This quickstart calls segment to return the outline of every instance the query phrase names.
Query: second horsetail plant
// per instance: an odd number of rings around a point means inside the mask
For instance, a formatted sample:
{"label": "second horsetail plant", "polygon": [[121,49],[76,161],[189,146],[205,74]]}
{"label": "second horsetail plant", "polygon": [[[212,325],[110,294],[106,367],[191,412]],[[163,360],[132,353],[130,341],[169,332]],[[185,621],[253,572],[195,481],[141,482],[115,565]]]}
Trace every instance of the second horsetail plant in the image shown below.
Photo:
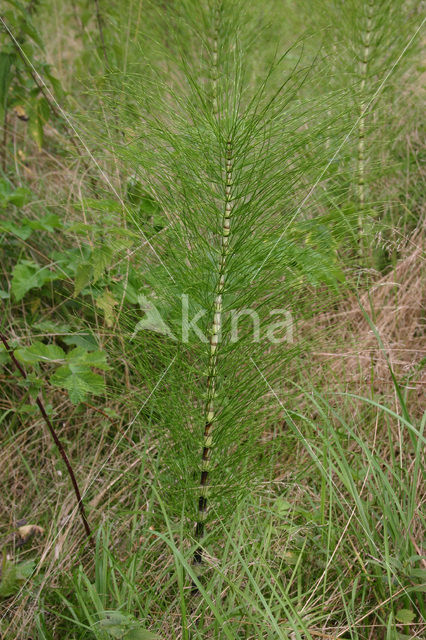
{"label": "second horsetail plant", "polygon": [[[413,58],[418,51],[422,21],[421,3],[415,0],[402,3],[398,0],[350,0],[342,4],[339,0],[322,0],[312,5],[301,6],[301,10],[310,10],[305,20],[317,29],[320,25],[326,34],[324,41],[324,74],[329,83],[319,88],[320,92],[340,89],[346,94],[348,111],[351,115],[352,123],[350,138],[352,145],[348,145],[344,159],[339,156],[339,169],[334,180],[328,183],[328,194],[333,194],[333,198],[344,196],[341,203],[348,210],[349,199],[353,200],[354,213],[353,217],[360,253],[364,254],[367,247],[365,240],[377,226],[383,210],[393,205],[383,203],[383,183],[399,171],[396,145],[403,125],[405,104],[401,101],[407,68],[413,73],[412,64]],[[346,172],[347,189],[342,189]]]}

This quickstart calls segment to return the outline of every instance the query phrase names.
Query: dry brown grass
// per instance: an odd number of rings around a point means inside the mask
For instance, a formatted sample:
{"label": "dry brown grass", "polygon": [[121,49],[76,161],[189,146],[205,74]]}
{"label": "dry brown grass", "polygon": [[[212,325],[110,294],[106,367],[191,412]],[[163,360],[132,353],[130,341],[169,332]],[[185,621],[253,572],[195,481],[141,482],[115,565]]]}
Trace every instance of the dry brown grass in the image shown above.
{"label": "dry brown grass", "polygon": [[[394,386],[389,368],[390,364],[403,391],[408,393],[411,408],[419,415],[424,409],[426,379],[424,365],[426,355],[425,340],[425,279],[424,230],[421,226],[407,242],[395,267],[384,276],[376,278],[359,299],[354,295],[348,298],[338,310],[322,314],[314,320],[315,329],[321,329],[332,324],[334,331],[324,333],[327,337],[313,354],[319,369],[325,371],[352,393],[374,393],[384,398],[394,398]],[[382,341],[384,351],[379,344],[377,338],[363,312],[362,306],[371,318]]]}

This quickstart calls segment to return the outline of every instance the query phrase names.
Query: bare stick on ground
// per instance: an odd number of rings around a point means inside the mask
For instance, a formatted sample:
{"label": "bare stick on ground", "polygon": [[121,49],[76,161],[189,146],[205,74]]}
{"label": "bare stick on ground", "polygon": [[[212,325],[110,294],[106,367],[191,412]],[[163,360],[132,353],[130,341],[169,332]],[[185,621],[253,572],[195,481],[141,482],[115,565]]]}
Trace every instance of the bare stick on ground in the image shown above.
{"label": "bare stick on ground", "polygon": [[[36,403],[55,443],[64,462],[71,480],[76,497],[79,511],[87,537],[93,546],[93,542],[92,533],[86,515],[81,495],[72,466],[68,458],[64,448],[48,416],[41,398],[39,394],[36,399]],[[0,333],[0,338],[4,345],[6,350],[14,365],[24,379],[27,379],[27,374],[15,356],[13,351],[4,335]]]}

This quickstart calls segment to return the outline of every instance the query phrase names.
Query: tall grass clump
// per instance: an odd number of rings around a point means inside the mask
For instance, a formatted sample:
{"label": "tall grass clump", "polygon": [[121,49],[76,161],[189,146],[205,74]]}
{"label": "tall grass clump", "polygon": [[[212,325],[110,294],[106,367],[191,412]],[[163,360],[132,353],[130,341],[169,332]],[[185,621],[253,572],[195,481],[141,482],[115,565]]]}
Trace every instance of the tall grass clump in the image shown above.
{"label": "tall grass clump", "polygon": [[[182,542],[183,526],[177,528],[154,487],[150,490],[150,503],[161,511],[161,518],[156,517],[153,507],[147,515],[147,529],[152,533],[140,548],[123,560],[112,543],[112,527],[106,523],[97,540],[94,581],[82,566],[72,573],[72,593],[61,598],[65,607],[58,619],[57,633],[69,629],[70,621],[78,639],[89,630],[100,640],[104,638],[106,615],[118,611],[123,621],[136,615],[141,626],[152,620],[154,629],[161,628],[160,636],[183,638],[282,638],[353,637],[360,640],[374,628],[374,637],[398,640],[405,623],[415,633],[421,629],[425,611],[423,593],[425,572],[418,544],[424,524],[418,516],[418,506],[424,497],[421,479],[421,450],[424,445],[424,422],[399,416],[385,404],[351,394],[325,395],[309,387],[298,389],[299,410],[282,410],[288,427],[285,439],[290,445],[280,457],[289,463],[265,490],[260,486],[251,490],[227,517],[217,519],[223,540],[220,558],[215,558],[199,585],[200,595],[197,604],[185,588],[184,574],[197,576]],[[413,456],[411,468],[400,466],[394,455],[394,427],[399,419],[402,437]],[[354,412],[375,422],[374,437],[368,441],[351,419]],[[40,628],[46,628],[47,614],[40,614]],[[153,568],[152,558],[169,558]]]}

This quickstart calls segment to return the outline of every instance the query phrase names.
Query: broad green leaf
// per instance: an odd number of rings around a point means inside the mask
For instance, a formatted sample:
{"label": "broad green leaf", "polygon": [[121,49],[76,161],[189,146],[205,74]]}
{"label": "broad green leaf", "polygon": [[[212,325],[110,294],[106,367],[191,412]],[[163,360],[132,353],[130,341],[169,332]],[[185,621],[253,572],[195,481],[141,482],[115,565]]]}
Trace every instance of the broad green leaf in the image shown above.
{"label": "broad green leaf", "polygon": [[94,249],[92,253],[90,261],[93,269],[93,282],[95,283],[103,274],[105,270],[111,262],[113,254],[111,248],[106,245],[103,245]]}
{"label": "broad green leaf", "polygon": [[45,344],[39,341],[36,341],[31,346],[24,348],[20,348],[15,351],[16,358],[24,363],[31,364],[39,362],[55,362],[65,360],[65,353],[59,346],[52,344]]}
{"label": "broad green leaf", "polygon": [[76,296],[87,286],[92,282],[95,283],[102,275],[112,259],[113,253],[110,247],[104,245],[94,249],[91,253],[89,258],[83,262],[79,263],[76,269],[75,276],[75,285],[74,296]]}
{"label": "broad green leaf", "polygon": [[97,349],[98,345],[96,341],[92,335],[88,333],[78,333],[74,334],[71,334],[64,337],[63,340],[66,344],[78,346],[83,347],[87,351],[93,351]]}
{"label": "broad green leaf", "polygon": [[[87,265],[90,255],[90,249],[85,245],[80,246],[82,247],[69,249],[61,251],[53,251],[49,256],[55,264],[60,265],[62,271],[71,277],[74,278],[79,267],[83,264]],[[89,264],[89,270],[91,267]]]}
{"label": "broad green leaf", "polygon": [[0,346],[0,365],[6,364],[6,363],[10,362],[10,357],[3,343],[1,343]]}
{"label": "broad green leaf", "polygon": [[288,517],[289,513],[290,510],[291,512],[292,507],[291,503],[290,503],[282,497],[278,497],[275,502],[274,509],[274,511],[278,517]]}
{"label": "broad green leaf", "polygon": [[140,238],[140,234],[136,232],[126,228],[117,226],[112,226],[108,228],[108,232],[113,236],[120,236],[124,238],[128,238],[130,240],[134,239],[135,240],[139,239]]}
{"label": "broad green leaf", "polygon": [[173,339],[176,339],[157,308],[145,295],[138,295],[138,301],[141,307],[141,310],[145,312],[145,317],[140,320],[136,325],[133,333],[131,339],[133,339],[139,331],[144,330],[152,331],[164,334]]}
{"label": "broad green leaf", "polygon": [[13,234],[20,238],[21,240],[25,240],[29,238],[32,234],[33,230],[31,226],[27,224],[17,225],[11,221],[7,220],[0,223],[0,231],[8,232]]}
{"label": "broad green leaf", "polygon": [[400,622],[407,624],[412,622],[415,618],[415,614],[412,610],[404,608],[403,609],[399,609],[396,613],[396,619]]}
{"label": "broad green leaf", "polygon": [[132,620],[129,616],[117,611],[105,611],[102,618],[99,622],[99,626],[113,638],[121,639],[132,624]]}
{"label": "broad green leaf", "polygon": [[[121,640],[123,639],[125,630],[120,626],[112,625],[108,625],[110,626],[105,627],[105,631],[109,634],[110,637],[115,638]],[[104,626],[106,625],[101,625]]]}
{"label": "broad green leaf", "polygon": [[3,563],[1,579],[0,584],[0,597],[6,598],[12,595],[19,590],[19,584],[17,578],[17,571],[16,567],[13,563],[9,562]]}
{"label": "broad green leaf", "polygon": [[50,112],[50,107],[48,102],[44,96],[41,96],[38,101],[37,104],[37,113],[40,120],[42,124],[45,124],[49,119],[51,111]]}
{"label": "broad green leaf", "polygon": [[38,375],[34,373],[30,372],[29,374],[27,371],[27,375],[25,379],[21,379],[18,384],[27,390],[30,396],[34,399],[36,399],[41,389],[42,385],[42,381]]}
{"label": "broad green leaf", "polygon": [[139,628],[134,628],[126,633],[123,640],[160,640],[160,636],[145,629]]}
{"label": "broad green leaf", "polygon": [[68,231],[80,234],[84,234],[85,235],[89,233],[89,232],[93,232],[97,230],[97,229],[96,225],[93,225],[80,222],[76,222],[66,226],[66,228]]}
{"label": "broad green leaf", "polygon": [[126,283],[122,280],[115,282],[111,283],[111,288],[115,294],[114,297],[119,300],[121,300],[124,293],[124,298],[127,303],[132,304],[137,304],[140,286],[137,282],[135,283],[133,278],[134,274],[134,270],[131,268],[129,272],[129,278]]}
{"label": "broad green leaf", "polygon": [[37,220],[29,220],[25,222],[30,228],[36,230],[44,230],[52,233],[55,229],[59,229],[63,226],[61,221],[59,217],[55,214],[49,214]]}
{"label": "broad green leaf", "polygon": [[30,415],[34,415],[34,414],[39,412],[39,408],[35,405],[27,404],[20,404],[17,409],[17,412],[18,410],[20,414]]}
{"label": "broad green leaf", "polygon": [[41,320],[43,321],[37,322],[33,325],[35,329],[40,332],[48,333],[54,335],[67,333],[71,331],[71,327],[69,324],[56,322],[49,320]]}
{"label": "broad green leaf", "polygon": [[38,276],[38,265],[29,261],[17,264],[13,270],[12,274],[11,291],[16,301],[20,301],[25,295],[31,289],[40,287],[40,280]]}
{"label": "broad green leaf", "polygon": [[78,295],[91,281],[93,273],[93,270],[91,264],[85,262],[79,264],[76,271],[75,275],[74,290],[74,297]]}
{"label": "broad green leaf", "polygon": [[14,61],[15,55],[10,53],[4,52],[0,52],[0,121],[3,122],[5,112],[7,108],[7,101],[8,93],[10,85],[12,78],[11,68]]}
{"label": "broad green leaf", "polygon": [[153,215],[152,220],[152,224],[155,230],[159,231],[165,227],[167,223],[167,219],[164,215],[160,213],[157,213]]}
{"label": "broad green leaf", "polygon": [[161,210],[159,203],[148,193],[144,193],[140,199],[140,204],[139,208],[140,212],[144,217],[148,218],[156,214],[159,214]]}
{"label": "broad green leaf", "polygon": [[19,187],[11,192],[7,197],[8,202],[14,205],[19,208],[23,207],[23,206],[29,202],[33,196],[32,192],[28,188],[24,187]]}
{"label": "broad green leaf", "polygon": [[56,386],[67,390],[69,394],[70,399],[73,404],[77,404],[86,398],[87,394],[98,395],[103,394],[105,387],[103,377],[91,371],[90,366],[72,363],[59,367],[55,373],[50,378],[50,382]]}
{"label": "broad green leaf", "polygon": [[105,322],[108,327],[112,327],[114,320],[114,308],[118,303],[114,298],[112,294],[106,289],[102,294],[102,295],[96,298],[96,306],[100,308],[104,312]]}
{"label": "broad green leaf", "polygon": [[94,351],[88,351],[80,345],[75,348],[67,354],[66,358],[69,363],[87,365],[95,367],[104,370],[109,370],[109,366],[106,361],[106,353],[98,350]]}
{"label": "broad green leaf", "polygon": [[37,145],[38,149],[41,150],[43,146],[44,137],[43,126],[44,122],[39,113],[37,103],[31,111],[28,123],[28,131],[31,137]]}
{"label": "broad green leaf", "polygon": [[110,628],[111,626],[130,625],[131,621],[128,615],[121,613],[123,612],[117,611],[112,610],[110,611],[104,611],[101,619],[99,623],[101,627]]}
{"label": "broad green leaf", "polygon": [[158,635],[140,627],[139,623],[131,615],[123,613],[119,611],[104,611],[99,622],[100,627],[113,638],[124,640],[160,640]]}
{"label": "broad green leaf", "polygon": [[118,202],[114,200],[108,199],[104,199],[84,198],[81,203],[74,203],[73,207],[80,209],[90,209],[98,211],[102,211],[114,213],[119,213],[122,209],[122,205]]}
{"label": "broad green leaf", "polygon": [[[8,204],[12,204],[18,207],[22,207],[30,201],[33,196],[32,192],[28,188],[24,187],[19,187],[15,189],[13,187],[8,180],[4,179],[0,181],[0,206],[5,206]],[[5,224],[4,220],[1,224]],[[24,219],[26,224],[28,222]]]}
{"label": "broad green leaf", "polygon": [[20,301],[24,297],[26,293],[32,289],[41,287],[47,282],[57,279],[60,276],[46,268],[42,268],[34,262],[26,260],[23,260],[14,267],[12,274],[11,291],[16,301]]}
{"label": "broad green leaf", "polygon": [[[35,27],[32,22],[31,17],[27,10],[25,8],[24,13],[24,20],[20,24],[21,29],[25,33],[43,50],[43,43]],[[28,43],[25,43],[25,51],[27,56],[29,57],[28,48]]]}
{"label": "broad green leaf", "polygon": [[126,229],[126,233],[116,232],[116,228],[112,227],[108,227],[108,242],[113,252],[121,251],[124,249],[128,249],[134,246],[135,240],[138,236],[135,232],[132,239],[130,231],[128,234]]}
{"label": "broad green leaf", "polygon": [[0,584],[0,597],[9,597],[15,594],[20,588],[26,580],[30,577],[34,570],[35,566],[35,562],[32,560],[16,564],[4,559],[2,563],[2,570]]}
{"label": "broad green leaf", "polygon": [[4,179],[0,179],[0,200],[5,201],[8,197],[12,191],[12,188],[8,180]]}
{"label": "broad green leaf", "polygon": [[61,98],[63,95],[63,89],[61,84],[59,80],[51,73],[50,68],[51,68],[49,64],[46,63],[41,66],[43,66],[44,76],[49,80],[54,92],[55,96]]}

